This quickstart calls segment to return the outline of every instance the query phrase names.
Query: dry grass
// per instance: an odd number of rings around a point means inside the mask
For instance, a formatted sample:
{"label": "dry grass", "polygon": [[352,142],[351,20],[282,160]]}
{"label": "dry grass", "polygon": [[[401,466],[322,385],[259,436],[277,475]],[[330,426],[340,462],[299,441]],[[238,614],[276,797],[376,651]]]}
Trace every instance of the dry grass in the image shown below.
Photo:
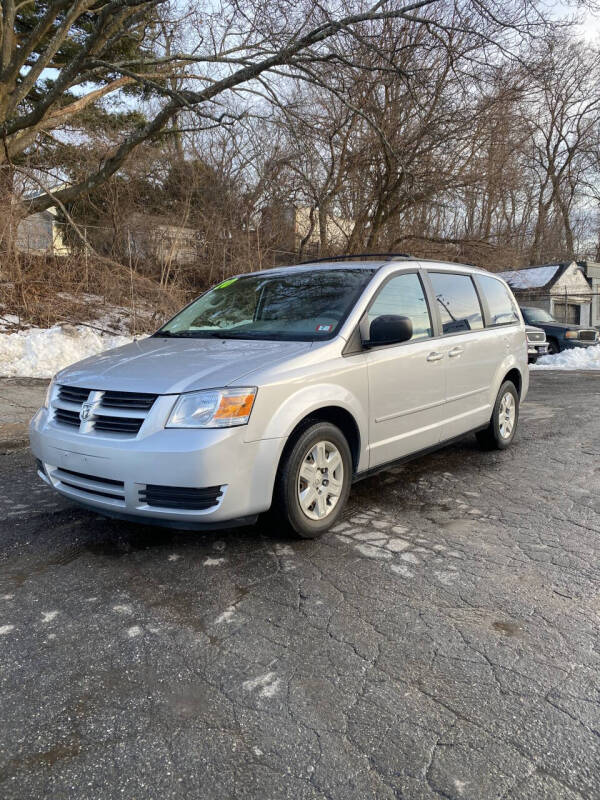
{"label": "dry grass", "polygon": [[19,254],[16,259],[2,259],[0,275],[0,315],[17,317],[19,321],[14,327],[28,326],[49,327],[60,322],[97,324],[111,320],[112,324],[108,329],[117,327],[133,334],[154,330],[180,308],[187,299],[184,292],[162,287],[150,278],[142,276],[119,263],[98,257],[71,256],[67,257],[48,257]]}

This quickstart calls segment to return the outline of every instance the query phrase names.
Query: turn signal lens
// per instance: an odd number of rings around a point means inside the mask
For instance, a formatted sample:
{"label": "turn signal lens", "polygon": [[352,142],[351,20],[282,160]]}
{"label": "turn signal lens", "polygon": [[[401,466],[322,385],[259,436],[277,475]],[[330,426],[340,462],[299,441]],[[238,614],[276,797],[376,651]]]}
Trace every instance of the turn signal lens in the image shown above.
{"label": "turn signal lens", "polygon": [[233,396],[222,395],[219,406],[214,416],[214,420],[242,420],[247,421],[252,409],[256,393],[255,390],[249,393],[232,395]]}
{"label": "turn signal lens", "polygon": [[577,339],[578,337],[578,331],[574,330],[569,330],[565,332],[565,338],[570,339]]}

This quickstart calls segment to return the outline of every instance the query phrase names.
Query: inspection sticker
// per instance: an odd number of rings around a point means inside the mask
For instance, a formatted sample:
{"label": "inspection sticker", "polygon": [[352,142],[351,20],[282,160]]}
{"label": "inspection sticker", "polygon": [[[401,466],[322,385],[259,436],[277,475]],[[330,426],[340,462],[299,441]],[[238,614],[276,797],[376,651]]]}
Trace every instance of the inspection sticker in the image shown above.
{"label": "inspection sticker", "polygon": [[331,324],[318,324],[316,328],[317,333],[318,332],[329,332],[333,329],[333,325]]}
{"label": "inspection sticker", "polygon": [[224,281],[220,284],[215,287],[215,289],[222,289],[236,282],[238,277],[234,277]]}

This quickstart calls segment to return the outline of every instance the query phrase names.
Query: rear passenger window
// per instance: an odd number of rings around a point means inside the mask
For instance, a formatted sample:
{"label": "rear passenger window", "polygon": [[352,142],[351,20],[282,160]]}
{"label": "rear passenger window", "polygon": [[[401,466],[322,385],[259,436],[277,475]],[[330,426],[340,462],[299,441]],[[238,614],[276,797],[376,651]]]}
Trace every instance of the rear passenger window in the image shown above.
{"label": "rear passenger window", "polygon": [[482,313],[477,294],[473,282],[469,276],[449,273],[438,273],[429,273],[442,322],[443,333],[448,334],[483,329]]}
{"label": "rear passenger window", "polygon": [[515,301],[508,290],[499,280],[489,277],[477,276],[479,280],[489,308],[492,326],[511,324],[519,321],[519,317]]}
{"label": "rear passenger window", "polygon": [[433,332],[428,308],[424,292],[418,275],[414,273],[401,274],[389,280],[380,291],[368,312],[368,320],[369,326],[374,319],[383,315],[396,315],[405,316],[411,319],[413,326],[412,340],[431,337]]}

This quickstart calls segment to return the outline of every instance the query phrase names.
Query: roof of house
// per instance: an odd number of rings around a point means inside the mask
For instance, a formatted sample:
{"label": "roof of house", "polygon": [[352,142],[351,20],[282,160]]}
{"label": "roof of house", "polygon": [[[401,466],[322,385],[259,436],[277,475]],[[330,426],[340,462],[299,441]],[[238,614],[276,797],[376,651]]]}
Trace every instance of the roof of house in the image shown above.
{"label": "roof of house", "polygon": [[553,284],[573,262],[559,262],[559,263],[528,267],[517,270],[508,271],[496,273],[506,281],[513,290],[528,290],[545,288]]}

